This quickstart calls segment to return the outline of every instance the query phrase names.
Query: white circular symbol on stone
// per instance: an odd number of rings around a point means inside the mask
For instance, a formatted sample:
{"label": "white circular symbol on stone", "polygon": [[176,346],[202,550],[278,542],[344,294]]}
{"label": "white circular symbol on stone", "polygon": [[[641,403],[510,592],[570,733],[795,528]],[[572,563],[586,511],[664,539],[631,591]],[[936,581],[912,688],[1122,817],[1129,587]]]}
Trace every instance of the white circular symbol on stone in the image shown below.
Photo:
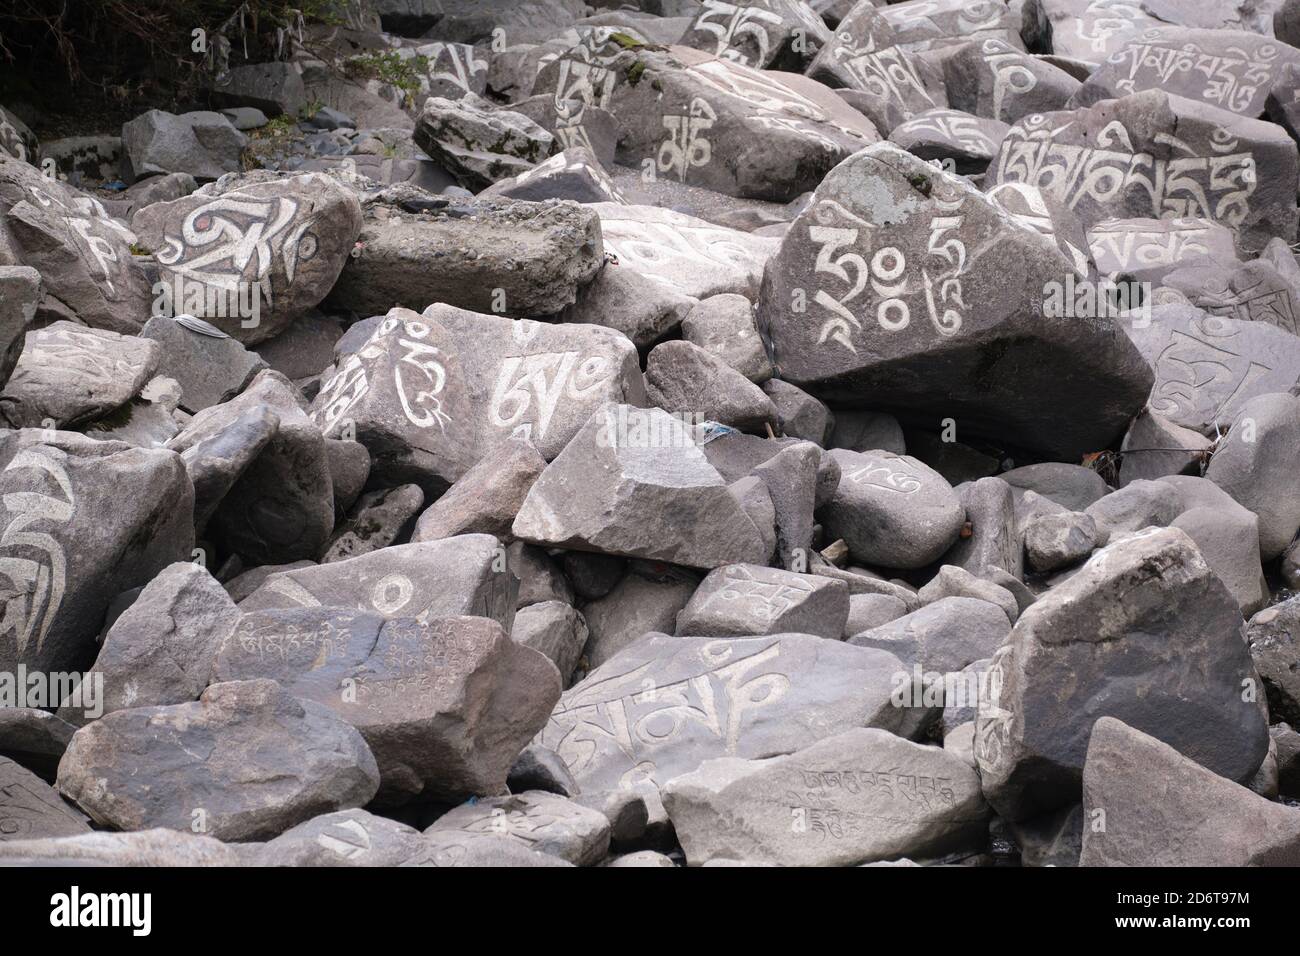
{"label": "white circular symbol on stone", "polygon": [[387,615],[394,614],[408,603],[413,591],[413,585],[409,578],[401,574],[395,573],[389,575],[377,582],[372,591],[372,604],[378,612]]}

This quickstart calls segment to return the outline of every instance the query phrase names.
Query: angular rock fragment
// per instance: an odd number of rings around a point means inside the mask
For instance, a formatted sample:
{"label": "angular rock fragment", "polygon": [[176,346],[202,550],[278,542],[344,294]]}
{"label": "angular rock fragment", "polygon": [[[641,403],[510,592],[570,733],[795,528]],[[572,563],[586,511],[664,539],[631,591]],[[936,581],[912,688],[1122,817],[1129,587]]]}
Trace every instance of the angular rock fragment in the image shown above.
{"label": "angular rock fragment", "polygon": [[845,541],[853,557],[860,562],[894,568],[920,568],[937,559],[956,541],[964,521],[964,510],[950,485],[928,467],[911,457],[890,455],[877,451],[858,453],[837,448],[829,453],[841,466],[841,476],[836,493],[822,513],[829,535]]}
{"label": "angular rock fragment", "polygon": [[1084,827],[1081,866],[1300,866],[1300,811],[1273,803],[1216,774],[1167,743],[1107,715],[1093,724],[1083,772],[1084,821],[1100,810],[1105,812],[1105,827]]}
{"label": "angular rock fragment", "polygon": [[522,793],[490,798],[459,806],[441,817],[425,831],[426,835],[493,834],[506,837],[540,853],[556,856],[578,866],[594,865],[608,853],[610,826],[604,815],[558,795],[536,790]]}
{"label": "angular rock fragment", "polygon": [[0,588],[10,626],[0,636],[0,671],[14,672],[20,662],[32,671],[77,671],[92,663],[95,640],[110,602],[123,591],[146,584],[168,564],[193,557],[193,490],[179,456],[171,451],[133,448],[118,442],[100,442],[67,432],[20,430],[0,435],[0,537],[4,579]]}
{"label": "angular rock fragment", "polygon": [[408,484],[363,495],[358,501],[352,514],[336,527],[328,547],[321,557],[321,564],[353,558],[390,546],[406,533],[423,506],[424,496],[418,485]]}
{"label": "angular rock fragment", "polygon": [[[318,703],[296,700],[271,679],[214,684],[194,703],[119,711],[89,725],[76,733],[59,768],[58,788],[100,823],[131,831],[162,827],[190,832],[196,830],[228,843],[270,838],[318,814],[361,806],[374,796],[380,780],[374,759],[359,732]],[[206,752],[203,760],[193,759],[196,747]]]}
{"label": "angular rock fragment", "polygon": [[994,656],[987,696],[980,697],[975,749],[986,796],[1002,816],[1018,821],[1078,800],[1089,733],[1098,717],[1110,716],[1144,728],[1214,772],[1235,780],[1250,780],[1268,750],[1264,701],[1242,690],[1259,682],[1241,633],[1239,605],[1182,531],[1166,528],[1139,532],[1099,551],[1081,570],[1046,594],[1020,616],[1009,641]]}
{"label": "angular rock fragment", "polygon": [[1265,394],[1249,399],[1241,405],[1225,438],[1220,442],[1205,473],[1207,478],[1259,517],[1259,553],[1264,561],[1272,560],[1284,551],[1300,529],[1300,487],[1296,486],[1293,453],[1300,439],[1300,399],[1290,394]]}
{"label": "angular rock fragment", "polygon": [[504,548],[490,535],[478,534],[384,548],[352,559],[276,572],[240,603],[243,611],[277,608],[314,607],[348,608],[377,613],[386,618],[414,618],[421,622],[470,614],[494,619],[508,631],[514,616],[518,581],[507,569]]}
{"label": "angular rock fragment", "polygon": [[878,627],[852,636],[848,642],[854,646],[878,648],[892,652],[909,670],[918,665],[924,673],[955,674],[974,662],[991,656],[1007,637],[1011,628],[1005,612],[996,604],[970,597],[955,596],[943,598]]}
{"label": "angular rock fragment", "polygon": [[765,393],[742,374],[713,353],[687,341],[670,341],[655,347],[646,362],[646,395],[652,404],[670,413],[713,421],[745,431],[756,432],[777,421],[775,407]]}
{"label": "angular rock fragment", "polygon": [[358,729],[374,754],[381,780],[377,799],[392,805],[418,797],[451,801],[499,792],[518,753],[545,722],[560,693],[560,681],[551,663],[540,654],[511,641],[497,623],[480,617],[432,618],[422,622],[405,618],[386,619],[375,613],[327,607],[249,612],[223,644],[215,664],[215,680],[232,682],[271,677],[297,699],[318,703]]}
{"label": "angular rock fragment", "polygon": [[696,429],[658,409],[644,410],[618,404],[595,414],[534,483],[512,528],[515,536],[530,543],[651,559],[706,569],[734,563],[766,564],[772,551],[743,507],[699,447]]}
{"label": "angular rock fragment", "polygon": [[508,110],[491,108],[489,103],[477,97],[469,97],[454,101],[434,96],[426,100],[414,131],[415,142],[436,162],[451,173],[462,186],[475,191],[528,170],[550,155],[554,147],[554,137],[524,115]]}
{"label": "angular rock fragment", "polygon": [[[647,778],[662,782],[691,771],[709,758],[729,756],[757,759],[793,751],[844,730],[868,725],[891,731],[908,726],[909,711],[890,702],[891,677],[902,665],[891,653],[807,635],[775,635],[753,638],[697,638],[650,634],[605,663],[565,693],[538,740],[562,755],[584,792],[612,789]],[[705,694],[717,709],[718,723],[682,717],[682,700],[700,702]],[[617,722],[613,736],[605,729],[611,717]]]}
{"label": "angular rock fragment", "polygon": [[84,423],[118,409],[137,395],[158,370],[162,350],[151,340],[60,321],[26,334],[22,351],[0,397],[0,414],[10,428],[40,427],[55,428]]}
{"label": "angular rock fragment", "polygon": [[[143,707],[188,703],[197,700],[213,678],[213,668],[219,649],[235,628],[241,614],[224,589],[202,566],[183,561],[164,568],[109,628],[92,671],[103,675],[104,687],[103,713]],[[82,722],[76,711],[65,706],[59,715],[74,722]]]}
{"label": "angular rock fragment", "polygon": [[510,637],[516,642],[539,652],[553,662],[560,675],[562,687],[567,688],[571,683],[571,677],[589,637],[589,630],[584,615],[568,604],[557,601],[544,601],[528,605],[517,612]]}
{"label": "angular rock fragment", "polygon": [[834,580],[752,565],[733,565],[715,569],[704,580],[676,619],[676,634],[693,636],[750,636],[779,633],[803,633],[838,639],[842,636],[848,613],[849,597],[847,586]]}
{"label": "angular rock fragment", "polygon": [[582,610],[589,629],[589,639],[582,653],[588,668],[597,668],[650,632],[673,633],[677,616],[691,599],[699,584],[697,577],[691,574],[678,572],[649,576],[633,570],[623,576],[607,593],[584,605]]}
{"label": "angular rock fragment", "polygon": [[412,187],[394,186],[366,198],[363,208],[363,225],[325,305],[362,316],[381,315],[398,305],[416,311],[439,302],[479,313],[526,317],[554,315],[575,301],[578,290],[593,279],[604,263],[601,223],[593,207],[557,202],[529,203],[497,198],[467,199],[433,195]]}
{"label": "angular rock fragment", "polygon": [[[1016,219],[961,178],[945,173],[891,144],[876,144],[841,164],[816,189],[810,207],[793,222],[765,275],[757,320],[783,378],[834,405],[869,405],[911,420],[953,417],[970,436],[1014,441],[1066,460],[1106,446],[1141,406],[1150,388],[1151,372],[1116,323],[1107,316],[1084,321],[1047,314],[1051,288],[1059,288],[1074,267],[1052,239]],[[1092,410],[1085,420],[1073,412],[1080,404]],[[806,315],[790,309],[802,294]]]}
{"label": "angular rock fragment", "polygon": [[794,866],[843,866],[907,856],[936,856],[983,843],[989,815],[974,769],[944,749],[916,744],[879,729],[852,729],[786,755],[764,760],[746,760],[730,757],[706,761],[693,772],[669,780],[663,798],[690,866],[717,859]]}

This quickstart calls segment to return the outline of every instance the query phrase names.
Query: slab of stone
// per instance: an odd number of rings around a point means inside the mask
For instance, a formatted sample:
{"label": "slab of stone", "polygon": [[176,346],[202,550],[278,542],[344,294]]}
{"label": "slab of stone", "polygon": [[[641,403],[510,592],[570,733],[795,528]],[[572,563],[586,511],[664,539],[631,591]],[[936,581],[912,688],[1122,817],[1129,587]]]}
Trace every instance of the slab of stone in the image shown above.
{"label": "slab of stone", "polygon": [[[214,684],[194,703],[133,709],[111,714],[77,731],[60,766],[57,788],[101,824],[134,831],[158,827],[201,832],[228,843],[270,838],[320,813],[361,806],[372,798],[380,781],[374,758],[359,732],[315,702],[296,700],[271,679]],[[203,748],[205,760],[193,760],[194,748]]]}
{"label": "slab of stone", "polygon": [[690,866],[717,859],[791,866],[842,866],[912,856],[934,856],[979,845],[985,837],[989,814],[974,769],[944,749],[913,743],[882,730],[858,728],[832,736],[790,754],[760,761],[729,757],[706,761],[692,772],[670,779],[664,790],[665,803]]}
{"label": "slab of stone", "polygon": [[[1081,866],[1294,866],[1300,863],[1300,811],[1267,800],[1212,772],[1163,741],[1107,715],[1093,725],[1083,773],[1084,817]],[[1105,812],[1104,829],[1086,825],[1098,809]]]}
{"label": "slab of stone", "polygon": [[754,565],[732,565],[714,569],[704,580],[676,619],[676,634],[693,636],[750,636],[779,633],[803,633],[838,639],[842,636],[848,613],[849,597],[847,586],[834,580]]}
{"label": "slab of stone", "polygon": [[903,667],[893,654],[808,635],[776,635],[754,638],[697,638],[650,634],[615,656],[565,693],[538,740],[563,756],[584,792],[611,789],[647,778],[662,782],[693,770],[709,758],[729,756],[756,759],[789,753],[844,730],[868,725],[891,731],[912,728],[913,715],[889,701],[891,676]]}
{"label": "slab of stone", "polygon": [[[1054,239],[1019,219],[957,175],[944,172],[887,142],[870,147],[838,167],[817,187],[809,207],[795,219],[765,275],[757,322],[783,378],[837,407],[870,407],[918,424],[952,417],[968,437],[1015,443],[1067,461],[1107,445],[1140,408],[1150,388],[1151,373],[1110,316],[1081,320],[1045,314],[1050,289],[1063,283],[1074,265]],[[1081,404],[1093,410],[1085,421],[1073,413]],[[805,300],[803,315],[791,307]]]}
{"label": "slab of stone", "polygon": [[250,611],[276,608],[315,607],[347,608],[377,613],[386,618],[414,618],[421,622],[473,614],[494,619],[508,631],[513,620],[518,581],[506,566],[504,550],[492,536],[476,534],[389,547],[346,560],[276,572],[240,603],[241,610]]}
{"label": "slab of stone", "polygon": [[62,321],[26,333],[21,352],[0,397],[0,414],[10,428],[57,428],[85,423],[114,411],[130,401],[158,371],[163,349],[151,340]]}
{"label": "slab of stone", "polygon": [[834,496],[821,515],[829,536],[844,540],[855,560],[868,564],[894,568],[920,568],[939,558],[957,539],[966,518],[957,495],[941,476],[914,458],[873,451],[859,453],[837,448],[829,454],[841,466],[841,477]]}
{"label": "slab of stone", "polygon": [[735,563],[766,564],[772,549],[697,443],[697,430],[661,410],[610,405],[592,417],[534,483],[512,528],[515,536],[530,543],[664,561],[704,569]]}
{"label": "slab of stone", "polygon": [[391,805],[418,798],[452,801],[499,792],[518,753],[545,722],[561,691],[555,667],[542,655],[510,640],[498,623],[483,617],[447,617],[421,621],[337,608],[259,610],[245,614],[218,652],[213,679],[236,682],[271,677],[296,698],[318,703],[361,731],[377,763],[381,783],[375,799]]}
{"label": "slab of stone", "polygon": [[21,663],[31,671],[81,671],[91,663],[96,652],[94,644],[111,601],[124,591],[144,585],[169,564],[193,557],[193,490],[179,456],[169,450],[133,448],[118,442],[101,442],[68,432],[25,430],[0,433],[0,537],[5,563],[5,600],[11,624],[0,638],[0,671],[13,673]]}

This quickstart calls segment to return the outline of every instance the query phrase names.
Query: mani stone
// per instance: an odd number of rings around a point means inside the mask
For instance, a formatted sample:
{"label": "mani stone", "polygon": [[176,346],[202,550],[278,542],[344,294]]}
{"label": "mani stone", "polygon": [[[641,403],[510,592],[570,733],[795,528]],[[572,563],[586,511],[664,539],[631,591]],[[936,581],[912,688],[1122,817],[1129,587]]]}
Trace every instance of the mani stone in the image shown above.
{"label": "mani stone", "polygon": [[803,0],[749,0],[741,4],[710,3],[703,6],[679,41],[680,45],[712,54],[725,60],[760,70],[788,70],[799,73],[829,36],[826,25]]}
{"label": "mani stone", "polygon": [[680,293],[669,283],[637,271],[622,268],[611,260],[591,282],[579,290],[576,301],[561,314],[561,321],[600,325],[623,333],[641,350],[647,350],[679,329],[683,319],[697,301],[694,297]]}
{"label": "mani stone", "polygon": [[240,603],[241,611],[304,607],[346,608],[377,613],[386,618],[412,618],[424,622],[440,618],[475,615],[494,619],[508,631],[514,617],[518,580],[507,568],[504,550],[493,536],[474,534],[427,542],[393,546],[342,561],[276,572]]}
{"label": "mani stone", "polygon": [[836,492],[821,514],[830,538],[843,539],[854,559],[862,563],[900,569],[921,568],[939,558],[957,540],[966,516],[956,493],[941,476],[914,458],[873,451],[860,453],[836,448],[829,455],[840,465],[841,475]]}
{"label": "mani stone", "polygon": [[1263,760],[1268,746],[1266,706],[1242,690],[1259,682],[1243,637],[1240,607],[1183,531],[1167,528],[1138,532],[1097,552],[1078,572],[1046,593],[1020,616],[1008,642],[994,654],[986,695],[981,696],[977,718],[975,751],[986,796],[1002,818],[1022,820],[1078,801],[1089,732],[1095,719],[1111,715],[1158,737],[1216,773],[1234,780],[1250,780]]}
{"label": "mani stone", "polygon": [[569,200],[580,203],[619,202],[623,200],[622,195],[593,153],[584,147],[573,147],[555,155],[533,167],[511,178],[500,180],[478,193],[478,197],[492,197],[536,202],[548,199]]}
{"label": "mani stone", "polygon": [[1026,116],[1064,109],[1080,89],[1080,81],[1053,63],[1025,52],[1019,43],[1014,44],[989,36],[977,42],[954,46],[940,54],[949,104],[952,108],[1002,123],[1013,123]]}
{"label": "mani stone", "polygon": [[706,458],[695,429],[663,411],[611,405],[593,415],[533,485],[513,525],[514,536],[534,544],[651,559],[704,569],[735,563],[766,564],[773,549],[744,509],[743,503]]}
{"label": "mani stone", "polygon": [[594,279],[605,262],[601,224],[594,207],[554,201],[533,203],[494,198],[461,200],[433,195],[414,187],[393,186],[367,198],[363,208],[364,226],[326,305],[363,316],[380,315],[396,305],[419,311],[432,304],[444,304],[485,314],[531,317],[557,314],[576,300],[579,290]]}
{"label": "mani stone", "polygon": [[115,712],[79,730],[59,767],[58,788],[101,824],[131,831],[159,827],[204,833],[226,842],[268,839],[318,814],[365,805],[374,795],[380,782],[374,758],[359,732],[319,703],[295,699],[271,679],[212,684],[197,702]]}
{"label": "mani stone", "polygon": [[1300,597],[1292,597],[1286,600],[1260,611],[1250,618],[1246,633],[1250,653],[1264,685],[1271,716],[1300,727],[1300,649]]}
{"label": "mani stone", "polygon": [[[1023,222],[960,177],[946,173],[887,142],[865,149],[830,172],[786,233],[765,274],[757,321],[783,378],[833,405],[869,407],[920,424],[953,417],[971,437],[1015,442],[1055,458],[1072,459],[1108,445],[1141,407],[1150,389],[1151,371],[1118,325],[1107,316],[1081,319],[1044,315],[1047,292],[1074,268],[1052,238]],[[804,315],[790,309],[801,297],[807,300]]]}
{"label": "mani stone", "polygon": [[984,844],[989,815],[975,770],[945,749],[913,743],[881,729],[856,728],[831,736],[792,753],[760,761],[728,757],[704,761],[696,770],[669,780],[664,789],[664,802],[690,866],[720,859],[787,866],[847,866],[902,857],[934,857]]}
{"label": "mani stone", "polygon": [[649,634],[606,662],[565,693],[537,740],[563,757],[584,793],[633,786],[643,779],[661,783],[694,769],[708,758],[730,756],[758,759],[793,751],[850,728],[873,726],[890,731],[904,729],[912,718],[908,708],[896,707],[890,698],[894,675],[903,669],[900,660],[885,651],[857,647],[811,635],[786,634],[751,638],[702,638]]}
{"label": "mani stone", "polygon": [[1213,315],[1187,304],[1169,304],[1153,307],[1150,324],[1126,324],[1126,330],[1154,370],[1155,382],[1150,395],[1149,409],[1174,424],[1215,438],[1237,417],[1245,403],[1260,395],[1287,391],[1300,380],[1300,338],[1267,323]]}
{"label": "mani stone", "polygon": [[[1083,775],[1084,827],[1080,866],[1134,866],[1223,867],[1300,865],[1300,810],[1270,801],[1216,774],[1163,741],[1109,716],[1098,719],[1092,728]],[[1086,825],[1104,810],[1104,827]]]}
{"label": "mani stone", "polygon": [[[218,651],[241,617],[238,609],[225,590],[201,565],[182,561],[165,568],[147,584],[128,608],[113,622],[106,635],[92,671],[104,677],[103,713],[139,707],[187,703],[196,700],[212,680],[212,669]],[[64,706],[59,715],[79,724],[75,713]]]}
{"label": "mani stone", "polygon": [[254,858],[257,866],[316,867],[379,867],[400,866],[419,859],[426,851],[426,842],[418,830],[394,820],[376,816],[361,809],[351,809],[321,815],[291,828],[257,849]]}
{"label": "mani stone", "polygon": [[0,156],[0,249],[4,249],[4,266],[22,265],[38,270],[42,281],[42,297],[38,306],[38,320],[75,319],[89,326],[130,334],[137,333],[148,315],[151,293],[145,270],[131,252],[138,238],[122,223],[110,216],[98,200],[44,174],[32,164]]}
{"label": "mani stone", "polygon": [[761,389],[717,355],[689,341],[678,340],[662,343],[654,348],[647,359],[645,377],[647,397],[652,404],[668,412],[681,415],[695,414],[742,431],[757,432],[777,421],[776,407]]}
{"label": "mani stone", "polygon": [[[362,227],[361,207],[354,192],[330,176],[312,173],[281,177],[264,171],[228,177],[179,199],[148,205],[134,214],[131,225],[163,270],[162,281],[183,291],[180,301],[189,303],[189,285],[204,288],[204,314],[192,313],[247,345],[270,339],[321,302],[337,280]],[[255,252],[242,250],[256,236]]]}
{"label": "mani stone", "polygon": [[636,349],[621,333],[597,325],[555,324],[483,315],[447,306],[431,306],[422,314],[451,334],[461,360],[467,395],[476,411],[475,442],[480,455],[511,437],[528,438],[547,461],[553,460],[594,413],[609,403],[646,404],[646,393]]}
{"label": "mani stone", "polygon": [[1124,277],[1159,285],[1165,277],[1192,261],[1206,259],[1217,262],[1231,263],[1236,261],[1235,241],[1232,230],[1208,218],[1181,218],[1173,219],[1135,218],[1101,220],[1088,228],[1087,237],[1090,252],[1101,276],[1114,280]]}
{"label": "mani stone", "polygon": [[741,294],[752,301],[757,298],[767,260],[775,253],[781,242],[773,237],[759,236],[712,223],[683,213],[652,206],[599,203],[587,207],[598,212],[605,250],[615,257],[618,268],[642,274],[675,294],[700,299],[726,293]]}
{"label": "mani stone", "polygon": [[1300,529],[1300,489],[1297,485],[1294,463],[1295,450],[1300,444],[1300,399],[1290,394],[1266,394],[1255,396],[1242,403],[1227,434],[1219,443],[1205,473],[1206,477],[1259,517],[1259,554],[1265,562],[1279,557],[1291,543]]}
{"label": "mani stone", "polygon": [[1056,55],[1094,67],[1122,48],[1133,32],[1167,25],[1161,20],[1130,0],[1038,0],[1034,9],[1036,17],[1026,16],[1026,29],[1040,41],[1047,40],[1046,48],[1050,48]]}
{"label": "mani stone", "polygon": [[951,109],[934,109],[921,112],[893,128],[888,137],[890,141],[923,160],[936,161],[961,175],[981,175],[996,154],[999,143],[1010,127],[1007,123]]}
{"label": "mani stone", "polygon": [[158,370],[162,351],[154,341],[83,326],[67,321],[61,321],[26,333],[24,345],[7,383],[0,394],[0,416],[10,428],[38,427],[57,428],[81,424],[111,413],[136,397]]}
{"label": "mani stone", "polygon": [[19,764],[0,755],[0,845],[13,841],[23,841],[70,836],[92,832],[88,824],[73,808],[66,804],[57,792],[37,776]]}
{"label": "mani stone", "polygon": [[446,829],[426,831],[424,835],[425,848],[420,857],[405,865],[425,867],[570,867],[574,865],[560,857],[533,849],[525,842],[503,833]]}
{"label": "mani stone", "polygon": [[78,671],[90,665],[108,605],[122,592],[142,586],[170,563],[190,558],[194,545],[192,488],[179,456],[167,450],[133,448],[118,442],[100,442],[71,432],[25,430],[0,433],[0,543],[4,580],[0,594],[11,617],[0,639],[0,672],[14,672],[20,662],[31,671]]}
{"label": "mani stone", "polygon": [[[1268,96],[1287,65],[1300,67],[1300,51],[1268,36],[1235,29],[1209,30],[1162,26],[1131,35],[1123,47],[1110,55],[1076,92],[1069,105],[1083,108],[1099,101],[1145,90],[1160,90],[1251,118],[1263,116]],[[1216,64],[1211,72],[1200,67],[1206,61]]]}
{"label": "mani stone", "polygon": [[492,834],[506,837],[538,852],[558,857],[578,866],[595,865],[608,854],[611,824],[603,814],[557,794],[534,790],[503,796],[496,796],[460,805],[441,817],[425,831],[425,835],[456,834]]}
{"label": "mani stone", "polygon": [[393,484],[417,483],[428,496],[435,497],[462,476],[475,459],[476,432],[473,407],[455,340],[439,323],[399,307],[380,318],[354,351],[347,353],[325,379],[311,406],[310,417],[328,438],[351,437],[368,448],[375,480]]}
{"label": "mani stone", "polygon": [[235,681],[272,678],[294,697],[322,705],[360,731],[376,760],[381,781],[377,799],[390,805],[421,797],[449,801],[499,792],[518,753],[542,727],[560,695],[560,680],[552,664],[541,654],[511,641],[497,622],[481,617],[449,617],[421,622],[407,618],[385,619],[376,613],[327,607],[247,612],[224,642],[215,664],[215,681]]}
{"label": "mani stone", "polygon": [[[1012,126],[986,176],[988,185],[1017,181],[1034,185],[1079,215],[1086,230],[1101,220],[1119,218],[1209,218],[1233,229],[1243,253],[1256,253],[1277,235],[1293,243],[1299,217],[1295,201],[1300,165],[1293,140],[1281,127],[1155,89],[1099,102],[1091,107],[1029,116]],[[1062,175],[1063,168],[1087,168],[1092,171],[1086,176]]]}
{"label": "mani stone", "polygon": [[615,40],[589,35],[584,41],[543,66],[533,92],[550,94],[549,110],[568,127],[583,132],[587,107],[614,112],[619,121],[618,156],[623,165],[653,168],[657,179],[706,188],[730,196],[786,203],[812,188],[835,164],[880,138],[872,124],[814,79],[794,74],[759,70],[679,45],[667,50],[643,47],[624,49]]}
{"label": "mani stone", "polygon": [[835,639],[842,637],[849,610],[848,586],[838,581],[766,567],[740,564],[714,569],[704,580],[676,619],[676,634],[693,636],[752,636],[777,633],[804,633]]}

